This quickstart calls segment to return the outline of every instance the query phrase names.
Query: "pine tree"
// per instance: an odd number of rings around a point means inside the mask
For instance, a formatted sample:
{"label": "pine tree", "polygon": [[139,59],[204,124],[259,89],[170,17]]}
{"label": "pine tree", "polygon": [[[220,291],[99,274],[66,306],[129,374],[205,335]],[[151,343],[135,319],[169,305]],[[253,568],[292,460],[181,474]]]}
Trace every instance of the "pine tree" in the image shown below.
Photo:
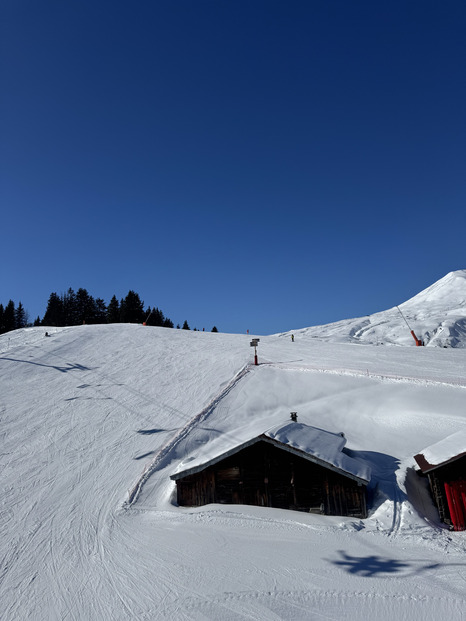
{"label": "pine tree", "polygon": [[120,323],[120,305],[115,295],[113,295],[107,308],[106,319],[107,323]]}
{"label": "pine tree", "polygon": [[94,323],[95,311],[95,302],[92,296],[90,296],[86,289],[80,288],[76,294],[76,316],[78,324],[90,324]]}
{"label": "pine tree", "polygon": [[148,313],[146,321],[147,325],[156,326],[163,326],[165,318],[161,310],[157,308],[152,309],[149,307],[146,312]]}
{"label": "pine tree", "polygon": [[162,311],[157,307],[153,309],[149,306],[145,312],[145,321],[147,325],[153,326],[173,328],[174,326],[173,322],[169,318],[165,317]]}
{"label": "pine tree", "polygon": [[77,325],[79,322],[76,295],[73,289],[70,287],[66,293],[61,298],[62,302],[63,312],[63,325],[70,326]]}
{"label": "pine tree", "polygon": [[26,327],[28,319],[27,314],[21,302],[21,300],[18,304],[17,308],[15,310],[15,326],[17,329]]}
{"label": "pine tree", "polygon": [[48,302],[46,311],[42,320],[42,325],[57,326],[61,326],[65,325],[64,321],[64,317],[63,300],[58,296],[56,292],[50,294]]}
{"label": "pine tree", "polygon": [[154,325],[161,327],[163,326],[165,321],[165,317],[163,313],[160,309],[156,308],[154,312],[153,310],[154,320],[155,321]]}
{"label": "pine tree", "polygon": [[0,334],[4,333],[5,332],[4,325],[4,308],[2,304],[0,304]]}
{"label": "pine tree", "polygon": [[95,301],[95,323],[100,323],[98,324],[106,323],[107,312],[107,308],[103,299],[98,297]]}
{"label": "pine tree", "polygon": [[185,320],[182,327],[183,330],[190,330],[190,328],[188,324],[187,320]]}
{"label": "pine tree", "polygon": [[125,299],[120,303],[120,313],[121,321],[125,323],[143,323],[145,318],[144,309],[144,304],[137,293],[130,289]]}
{"label": "pine tree", "polygon": [[4,331],[7,332],[16,329],[15,305],[13,301],[10,299],[7,305],[4,310],[3,317]]}
{"label": "pine tree", "polygon": [[211,331],[212,332],[213,332],[217,333],[218,331],[217,327],[215,326],[214,325]]}
{"label": "pine tree", "polygon": [[6,305],[4,310],[3,317],[4,331],[7,332],[15,329],[15,306],[13,301],[9,300],[8,304]]}

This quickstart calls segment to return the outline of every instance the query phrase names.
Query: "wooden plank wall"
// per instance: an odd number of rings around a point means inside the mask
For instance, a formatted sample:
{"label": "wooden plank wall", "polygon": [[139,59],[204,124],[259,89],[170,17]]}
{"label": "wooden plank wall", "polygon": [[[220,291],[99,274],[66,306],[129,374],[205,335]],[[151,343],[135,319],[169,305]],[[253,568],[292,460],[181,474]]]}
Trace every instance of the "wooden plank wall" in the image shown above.
{"label": "wooden plank wall", "polygon": [[210,503],[243,504],[266,506],[335,515],[345,515],[357,517],[366,517],[366,488],[352,479],[280,449],[266,442],[259,442],[198,473],[177,480],[177,497],[179,506],[198,506]]}

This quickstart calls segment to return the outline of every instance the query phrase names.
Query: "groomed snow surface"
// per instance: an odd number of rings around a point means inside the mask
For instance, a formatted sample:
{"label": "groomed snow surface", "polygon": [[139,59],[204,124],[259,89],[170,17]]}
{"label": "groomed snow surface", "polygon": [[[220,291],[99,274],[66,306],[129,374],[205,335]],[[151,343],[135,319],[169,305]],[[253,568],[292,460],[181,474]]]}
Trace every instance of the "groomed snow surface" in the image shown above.
{"label": "groomed snow surface", "polygon": [[[417,620],[466,618],[466,532],[451,532],[440,523],[424,480],[415,473],[415,454],[466,427],[466,350],[437,347],[416,348],[408,339],[406,346],[390,347],[327,342],[311,334],[261,337],[258,349],[259,365],[254,367],[250,337],[117,324],[60,328],[30,328],[0,336],[0,466],[1,488],[0,531],[0,616],[4,621],[47,620],[268,620]],[[169,476],[288,421],[292,410],[297,412],[299,422],[335,433],[344,432],[351,456],[370,467],[369,517],[365,520],[238,505],[213,505],[183,509],[176,505],[175,483]]]}

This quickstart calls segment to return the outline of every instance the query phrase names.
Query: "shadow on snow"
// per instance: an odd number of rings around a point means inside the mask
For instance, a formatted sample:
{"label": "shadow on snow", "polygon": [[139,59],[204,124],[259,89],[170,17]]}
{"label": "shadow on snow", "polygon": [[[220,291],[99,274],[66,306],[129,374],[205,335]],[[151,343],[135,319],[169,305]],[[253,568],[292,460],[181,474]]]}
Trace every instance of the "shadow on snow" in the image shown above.
{"label": "shadow on snow", "polygon": [[373,555],[361,557],[357,556],[352,556],[339,549],[341,560],[331,561],[333,564],[341,567],[349,573],[365,577],[381,576],[383,574],[389,574],[410,573],[413,568],[417,574],[423,571],[437,569],[441,565],[438,563],[430,563],[422,566],[416,569],[414,563]]}
{"label": "shadow on snow", "polygon": [[91,368],[75,363],[69,363],[65,366],[61,366],[49,365],[41,363],[31,361],[27,360],[16,359],[5,357],[0,357],[0,360],[5,360],[9,361],[25,363],[43,367],[52,368],[63,373],[71,371],[87,371],[91,370]]}

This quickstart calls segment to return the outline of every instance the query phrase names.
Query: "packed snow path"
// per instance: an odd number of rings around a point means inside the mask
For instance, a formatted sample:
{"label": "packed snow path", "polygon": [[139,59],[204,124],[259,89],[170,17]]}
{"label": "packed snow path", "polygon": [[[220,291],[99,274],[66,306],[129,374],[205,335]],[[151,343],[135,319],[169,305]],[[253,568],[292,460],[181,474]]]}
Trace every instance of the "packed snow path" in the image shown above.
{"label": "packed snow path", "polygon": [[[116,325],[51,330],[47,339],[41,329],[22,330],[0,338],[0,454],[2,500],[0,512],[0,593],[3,620],[32,619],[326,619],[463,618],[466,600],[466,535],[442,530],[427,494],[414,475],[412,455],[466,423],[466,355],[459,350],[364,347],[262,337],[258,354],[262,364],[230,383],[251,360],[249,337]],[[208,455],[211,445],[227,444],[283,421],[296,409],[301,421],[333,431],[344,431],[353,454],[370,461],[380,484],[373,491],[373,513],[364,521],[252,507],[215,505],[183,510],[173,503],[174,485],[168,475],[200,452]],[[124,509],[129,493],[164,447],[170,448],[155,465],[132,508]]]}

